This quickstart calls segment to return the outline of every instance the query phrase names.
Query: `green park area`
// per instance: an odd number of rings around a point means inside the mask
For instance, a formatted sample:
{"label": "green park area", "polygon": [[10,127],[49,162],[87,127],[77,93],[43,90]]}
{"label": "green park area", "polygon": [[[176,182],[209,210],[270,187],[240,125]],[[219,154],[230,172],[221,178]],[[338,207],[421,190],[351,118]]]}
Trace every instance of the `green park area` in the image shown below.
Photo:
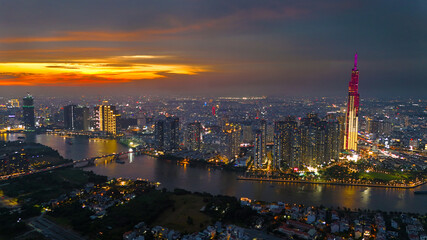
{"label": "green park area", "polygon": [[351,180],[358,179],[364,181],[380,183],[403,183],[414,182],[417,180],[425,178],[425,171],[412,171],[386,170],[388,171],[382,170],[372,171],[366,170],[362,168],[360,169],[357,165],[350,168],[346,166],[340,166],[336,165],[321,171],[321,176],[323,180],[332,180],[336,179],[343,180]]}
{"label": "green park area", "polygon": [[175,229],[181,232],[197,232],[203,230],[207,225],[211,224],[212,218],[206,214],[200,211],[206,204],[203,197],[198,195],[192,194],[187,194],[183,195],[173,195],[169,198],[173,201],[173,205],[167,209],[154,221],[154,225],[158,225],[166,227],[171,229]]}
{"label": "green park area", "polygon": [[393,181],[403,181],[408,180],[411,176],[410,174],[406,173],[395,172],[391,173],[373,172],[362,172],[360,173],[359,174],[359,179],[362,179],[374,181],[388,182]]}

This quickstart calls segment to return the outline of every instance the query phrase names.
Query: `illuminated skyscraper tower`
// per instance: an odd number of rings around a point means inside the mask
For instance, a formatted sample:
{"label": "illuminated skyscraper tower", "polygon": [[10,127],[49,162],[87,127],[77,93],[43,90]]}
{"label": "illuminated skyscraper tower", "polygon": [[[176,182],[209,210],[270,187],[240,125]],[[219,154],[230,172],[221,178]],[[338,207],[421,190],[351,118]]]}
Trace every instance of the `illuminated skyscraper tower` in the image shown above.
{"label": "illuminated skyscraper tower", "polygon": [[28,93],[26,97],[23,98],[23,117],[25,129],[27,131],[34,131],[35,129],[35,117],[34,104],[34,100],[32,96]]}
{"label": "illuminated skyscraper tower", "polygon": [[344,144],[344,150],[352,150],[357,151],[358,122],[359,102],[359,94],[358,90],[359,80],[359,72],[357,66],[357,54],[356,52],[354,62],[354,67],[352,70],[351,80],[349,83],[349,88],[347,108],[346,119],[345,123]]}

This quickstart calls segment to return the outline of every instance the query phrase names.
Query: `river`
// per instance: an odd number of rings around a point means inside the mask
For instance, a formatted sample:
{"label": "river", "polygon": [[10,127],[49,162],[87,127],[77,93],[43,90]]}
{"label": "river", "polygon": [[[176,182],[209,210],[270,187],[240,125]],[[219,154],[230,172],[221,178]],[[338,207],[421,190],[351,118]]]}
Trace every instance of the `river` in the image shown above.
{"label": "river", "polygon": [[[247,181],[236,181],[237,173],[204,167],[192,167],[180,165],[173,161],[161,160],[148,156],[143,155],[135,156],[131,153],[124,164],[120,164],[113,162],[85,168],[98,174],[110,177],[141,178],[162,183],[160,186],[169,189],[180,188],[192,191],[204,192],[269,201],[282,201],[288,203],[299,203],[316,206],[334,206],[376,210],[427,213],[427,195],[414,195],[414,190],[427,190],[427,185],[422,186],[415,189],[400,189],[328,185],[318,185],[291,183],[278,183]],[[92,140],[82,136],[72,138],[72,144],[67,143],[66,138],[54,135],[46,135],[0,134],[0,140],[17,140],[19,136],[25,136],[27,141],[37,142],[51,147],[57,150],[65,158],[76,160],[89,157],[93,157],[115,152],[124,151],[128,149],[114,140]]]}

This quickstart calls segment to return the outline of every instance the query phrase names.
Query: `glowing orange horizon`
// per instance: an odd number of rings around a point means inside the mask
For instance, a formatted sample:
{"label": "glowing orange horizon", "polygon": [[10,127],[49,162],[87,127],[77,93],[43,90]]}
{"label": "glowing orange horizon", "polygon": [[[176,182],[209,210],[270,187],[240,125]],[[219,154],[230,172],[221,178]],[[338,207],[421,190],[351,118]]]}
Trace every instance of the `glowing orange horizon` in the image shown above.
{"label": "glowing orange horizon", "polygon": [[[165,58],[171,58],[167,56],[141,55],[133,55],[129,56],[119,56],[103,58],[64,60],[58,60],[47,62],[10,62],[0,63],[0,86],[87,86],[101,84],[114,84],[130,82],[142,80],[150,80],[164,78],[169,74],[190,75],[195,75],[199,73],[208,71],[208,67],[181,64],[165,63],[146,63],[154,59]],[[143,64],[140,60],[144,60]]]}

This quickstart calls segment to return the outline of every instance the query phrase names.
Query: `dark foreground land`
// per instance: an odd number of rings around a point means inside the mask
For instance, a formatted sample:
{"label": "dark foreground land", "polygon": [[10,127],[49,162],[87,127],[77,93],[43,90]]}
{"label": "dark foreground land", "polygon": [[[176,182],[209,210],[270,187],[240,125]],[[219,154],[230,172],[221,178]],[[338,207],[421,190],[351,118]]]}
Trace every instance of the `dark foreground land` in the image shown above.
{"label": "dark foreground land", "polygon": [[197,236],[205,236],[201,239],[214,237],[218,239],[226,239],[227,235],[240,231],[246,233],[240,235],[243,239],[262,238],[286,238],[290,236],[294,239],[327,239],[331,237],[347,239],[361,232],[370,236],[387,236],[387,239],[410,239],[411,234],[422,235],[427,223],[426,215],[392,212],[371,211],[356,209],[341,209],[290,204],[261,202],[248,199],[239,200],[228,196],[213,196],[207,193],[192,193],[178,188],[171,192],[157,188],[157,184],[141,180],[111,179],[75,168],[64,168],[8,180],[0,185],[2,207],[0,209],[0,239],[121,239],[129,235],[143,236],[147,239],[162,239],[166,234],[181,239],[193,239]]}

